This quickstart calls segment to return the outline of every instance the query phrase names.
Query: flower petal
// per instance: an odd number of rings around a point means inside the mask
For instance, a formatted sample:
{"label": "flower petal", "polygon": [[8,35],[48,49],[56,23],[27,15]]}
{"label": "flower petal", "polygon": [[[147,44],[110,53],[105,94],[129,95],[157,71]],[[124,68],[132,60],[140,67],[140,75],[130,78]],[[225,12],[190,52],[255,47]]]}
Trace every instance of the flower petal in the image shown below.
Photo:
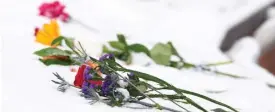
{"label": "flower petal", "polygon": [[49,45],[50,47],[51,44],[51,40],[53,39],[49,38],[49,35],[43,31],[41,30],[40,29],[37,33],[36,37],[36,41],[44,45]]}

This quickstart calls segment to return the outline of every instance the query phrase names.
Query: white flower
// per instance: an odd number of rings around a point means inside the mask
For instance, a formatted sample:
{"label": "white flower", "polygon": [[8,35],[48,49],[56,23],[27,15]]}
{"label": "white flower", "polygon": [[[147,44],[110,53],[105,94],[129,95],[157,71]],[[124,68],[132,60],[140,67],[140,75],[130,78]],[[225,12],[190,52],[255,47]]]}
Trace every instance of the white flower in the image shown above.
{"label": "white flower", "polygon": [[124,100],[125,101],[129,99],[130,97],[130,95],[127,89],[121,88],[117,88],[116,91],[121,93],[124,97],[123,101]]}
{"label": "white flower", "polygon": [[[123,80],[119,80],[118,79],[117,84],[119,84],[120,87],[124,88],[128,86],[128,82],[126,80],[122,79]],[[128,79],[127,78],[127,80],[128,80]]]}

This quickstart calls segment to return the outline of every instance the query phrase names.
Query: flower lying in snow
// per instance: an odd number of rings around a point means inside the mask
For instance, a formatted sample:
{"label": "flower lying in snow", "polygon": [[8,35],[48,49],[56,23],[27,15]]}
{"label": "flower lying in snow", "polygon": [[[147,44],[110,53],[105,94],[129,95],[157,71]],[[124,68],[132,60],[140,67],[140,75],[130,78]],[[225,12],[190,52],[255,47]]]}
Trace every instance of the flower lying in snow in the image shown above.
{"label": "flower lying in snow", "polygon": [[65,6],[58,1],[55,1],[51,3],[43,3],[39,8],[39,15],[42,16],[47,17],[51,19],[56,19],[60,18],[63,22],[68,22],[70,19],[70,17],[68,13],[64,12]]}
{"label": "flower lying in snow", "polygon": [[35,28],[36,43],[37,42],[38,42],[44,45],[52,46],[51,45],[52,41],[58,37],[60,36],[60,32],[58,24],[56,20],[51,20],[49,24],[44,24],[42,28],[41,29],[37,28]]}

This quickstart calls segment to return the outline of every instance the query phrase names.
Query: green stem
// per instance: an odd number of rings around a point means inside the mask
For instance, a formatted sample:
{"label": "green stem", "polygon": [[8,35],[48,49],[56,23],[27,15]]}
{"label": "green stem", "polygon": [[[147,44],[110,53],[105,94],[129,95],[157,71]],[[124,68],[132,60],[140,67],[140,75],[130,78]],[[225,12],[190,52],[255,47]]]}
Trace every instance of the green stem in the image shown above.
{"label": "green stem", "polygon": [[78,55],[78,57],[82,57],[81,56],[75,49],[69,47],[74,53]]}
{"label": "green stem", "polygon": [[[237,110],[232,107],[228,105],[218,101],[210,98],[206,96],[193,92],[187,90],[181,89],[179,89],[181,92],[187,94],[199,97],[200,98],[204,99],[211,102],[221,106],[228,107],[226,108],[230,109],[235,112],[239,112]],[[164,88],[156,88],[160,90],[162,89],[166,89],[171,90],[167,87],[162,87]]]}
{"label": "green stem", "polygon": [[[242,79],[246,79],[248,77],[244,77],[231,74],[218,71],[217,70],[213,71],[209,68],[203,67],[202,69],[205,71],[213,72],[219,75],[221,75],[234,78]],[[181,68],[179,69],[186,68],[194,68],[197,66],[195,65],[190,63],[184,62],[183,61],[184,65],[178,68]],[[213,64],[208,64],[205,66],[214,66],[215,64],[218,65],[227,64],[232,62],[230,61],[226,61],[228,62],[221,62]]]}
{"label": "green stem", "polygon": [[[169,101],[170,101],[181,108],[188,112],[190,111],[180,105],[174,101],[172,100],[175,100],[170,98],[170,97],[167,97]],[[168,95],[165,95],[159,91],[158,90],[157,91],[155,87],[147,83],[149,85],[149,89],[150,88],[160,94],[161,96],[165,97]],[[183,97],[183,96],[182,95],[182,97]]]}
{"label": "green stem", "polygon": [[[212,71],[215,73],[219,75],[228,76],[229,77],[241,79],[247,79],[247,77],[239,76],[231,74],[218,71]],[[210,70],[209,69],[209,71],[210,71]]]}
{"label": "green stem", "polygon": [[120,77],[124,80],[125,80],[132,86],[137,90],[143,95],[150,100],[156,105],[160,105],[158,103],[149,97],[141,91],[132,83],[130,81],[119,74],[114,70],[112,69],[113,68],[107,67]]}
{"label": "green stem", "polygon": [[187,90],[181,89],[180,90],[181,92],[195,96],[196,96],[209,101],[214,103],[228,108],[234,111],[235,112],[239,112],[237,110],[232,107],[228,105],[218,101],[210,98],[206,96],[193,92]]}
{"label": "green stem", "polygon": [[154,98],[168,98],[172,100],[179,99],[184,99],[184,97],[176,95],[177,94],[173,95],[169,95],[159,94],[148,94],[149,97]]}
{"label": "green stem", "polygon": [[85,55],[79,48],[75,47],[77,51],[81,53],[83,55]]}
{"label": "green stem", "polygon": [[81,49],[83,53],[85,53],[86,56],[87,54],[81,43],[78,41],[78,45],[79,44]]}
{"label": "green stem", "polygon": [[126,71],[131,72],[138,76],[138,77],[143,79],[148,80],[161,84],[163,84],[169,87],[169,89],[173,90],[177,93],[183,97],[185,97],[185,100],[195,107],[204,112],[207,112],[207,110],[202,107],[195,102],[189,98],[182,94],[182,92],[178,90],[179,89],[174,86],[170,84],[163,80],[151,75],[144,73],[128,69],[124,68],[119,68],[116,70],[121,71]]}
{"label": "green stem", "polygon": [[231,59],[230,61],[227,61],[214,63],[205,64],[205,66],[217,66],[221,65],[230,64],[232,63]]}

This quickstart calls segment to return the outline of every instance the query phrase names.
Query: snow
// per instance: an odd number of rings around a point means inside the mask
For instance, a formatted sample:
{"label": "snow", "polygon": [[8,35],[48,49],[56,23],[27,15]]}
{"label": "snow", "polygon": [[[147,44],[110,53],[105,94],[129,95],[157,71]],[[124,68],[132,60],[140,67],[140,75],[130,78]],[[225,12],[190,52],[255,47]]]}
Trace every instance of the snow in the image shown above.
{"label": "snow", "polygon": [[231,57],[232,60],[240,62],[247,64],[253,63],[257,63],[258,60],[257,60],[260,55],[261,51],[261,50],[260,46],[258,42],[255,38],[248,36],[242,38],[233,45],[233,46],[227,53],[228,56]]}
{"label": "snow", "polygon": [[[218,49],[222,37],[230,26],[237,23],[259,8],[271,2],[271,0],[236,0],[206,0],[204,1],[194,0],[89,0],[63,0],[67,7],[66,10],[76,19],[98,30],[98,32],[90,32],[79,25],[72,23],[68,24],[60,23],[62,35],[73,37],[82,42],[91,55],[95,57],[99,57],[101,45],[108,40],[116,39],[116,33],[122,33],[126,35],[130,43],[144,43],[150,48],[157,42],[164,42],[171,40],[184,58],[188,61],[195,63],[201,63],[227,61],[228,57],[221,53]],[[110,107],[101,103],[97,103],[89,106],[88,101],[79,96],[78,90],[71,88],[65,93],[61,93],[56,90],[57,86],[49,80],[55,79],[51,72],[58,72],[68,81],[73,82],[75,73],[70,72],[69,67],[62,67],[56,66],[46,67],[40,63],[32,53],[44,46],[34,43],[33,31],[36,26],[40,26],[49,20],[44,18],[37,16],[37,8],[42,2],[42,0],[7,0],[1,1],[0,8],[1,17],[0,26],[1,31],[0,36],[3,37],[3,47],[1,50],[3,60],[0,60],[3,69],[2,82],[3,112],[48,112],[103,111],[125,112],[134,111],[138,112],[142,111],[151,112],[158,111],[153,109],[139,110],[133,110],[128,108]],[[218,77],[213,74],[207,73],[197,72],[193,70],[178,70],[157,65],[141,54],[134,54],[134,64],[126,67],[152,74],[169,82],[176,86],[203,94],[228,104],[244,112],[275,112],[275,95],[275,91],[266,87],[266,82],[274,84],[274,77],[269,73],[252,62],[249,64],[236,62],[233,64],[217,67],[217,69],[242,76],[252,77],[248,80],[239,80],[223,77]],[[208,102],[192,97],[200,104],[209,109],[217,108],[218,106]],[[156,100],[163,105],[177,108],[171,103],[161,100]],[[226,91],[219,94],[213,94],[205,91]],[[152,64],[148,67],[142,66],[148,62]],[[198,111],[192,107],[187,106],[191,110]]]}

